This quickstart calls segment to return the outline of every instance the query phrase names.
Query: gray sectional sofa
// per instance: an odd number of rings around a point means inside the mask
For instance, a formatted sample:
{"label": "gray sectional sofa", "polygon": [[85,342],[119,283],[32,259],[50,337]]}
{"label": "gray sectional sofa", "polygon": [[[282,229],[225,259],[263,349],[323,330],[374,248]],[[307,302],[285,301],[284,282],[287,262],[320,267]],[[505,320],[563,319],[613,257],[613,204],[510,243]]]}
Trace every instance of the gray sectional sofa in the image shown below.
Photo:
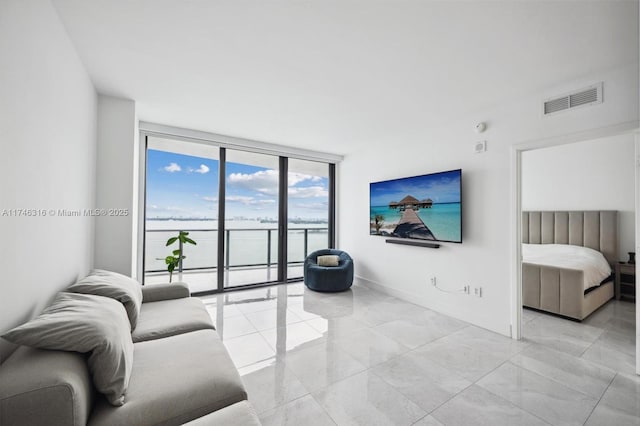
{"label": "gray sectional sofa", "polygon": [[217,333],[203,303],[199,299],[191,298],[187,285],[176,283],[143,287],[137,324],[131,335],[133,346],[133,360],[123,405],[115,406],[96,390],[87,364],[88,354],[68,351],[39,349],[20,345],[0,367],[0,424],[4,426],[15,425],[137,425],[178,425],[187,423],[197,425],[261,425],[247,399],[247,395],[239,375]]}

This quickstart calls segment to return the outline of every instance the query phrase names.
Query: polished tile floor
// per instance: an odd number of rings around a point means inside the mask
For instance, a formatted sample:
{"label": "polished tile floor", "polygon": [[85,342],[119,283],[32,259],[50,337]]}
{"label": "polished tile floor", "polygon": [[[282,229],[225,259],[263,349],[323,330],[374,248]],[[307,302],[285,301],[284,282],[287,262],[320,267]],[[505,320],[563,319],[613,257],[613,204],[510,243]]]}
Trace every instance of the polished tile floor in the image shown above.
{"label": "polished tile floor", "polygon": [[640,378],[634,374],[635,334],[634,303],[611,301],[581,324],[531,311],[524,310],[524,340],[516,341],[358,285],[344,293],[326,294],[311,292],[300,283],[227,293],[203,298],[221,336],[246,385],[249,397],[264,425],[533,425],[640,425]]}
{"label": "polished tile floor", "polygon": [[[229,288],[250,284],[264,282],[277,281],[278,268],[274,266],[270,267],[256,266],[258,267],[235,267],[225,271],[224,287]],[[217,271],[214,267],[210,269],[184,271],[183,273],[175,272],[172,280],[188,282],[190,290],[194,293],[211,291],[217,289]],[[169,281],[169,274],[166,272],[145,272],[145,285],[162,284]],[[303,265],[293,264],[287,268],[287,274],[289,278],[303,277]]]}

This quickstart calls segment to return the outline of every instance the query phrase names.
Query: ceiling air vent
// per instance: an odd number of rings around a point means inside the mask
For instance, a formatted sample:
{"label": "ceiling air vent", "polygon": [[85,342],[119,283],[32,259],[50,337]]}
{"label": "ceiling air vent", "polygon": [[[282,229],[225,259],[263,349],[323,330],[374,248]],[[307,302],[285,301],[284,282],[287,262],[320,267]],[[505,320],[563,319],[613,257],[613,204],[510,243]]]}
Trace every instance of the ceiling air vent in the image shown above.
{"label": "ceiling air vent", "polygon": [[552,114],[561,111],[594,104],[602,103],[603,99],[602,92],[603,84],[601,81],[600,83],[590,86],[581,90],[564,95],[565,96],[555,97],[544,101],[543,108],[544,115]]}

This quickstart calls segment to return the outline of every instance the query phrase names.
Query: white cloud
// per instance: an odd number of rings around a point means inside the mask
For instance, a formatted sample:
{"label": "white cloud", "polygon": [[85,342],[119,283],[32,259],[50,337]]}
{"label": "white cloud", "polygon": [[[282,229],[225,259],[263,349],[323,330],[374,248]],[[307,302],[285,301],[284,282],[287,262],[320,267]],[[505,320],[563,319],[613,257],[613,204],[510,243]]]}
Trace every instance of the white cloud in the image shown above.
{"label": "white cloud", "polygon": [[178,172],[182,170],[180,166],[177,163],[173,162],[163,168],[166,171],[171,173]]}
{"label": "white cloud", "polygon": [[216,202],[218,201],[218,197],[204,196],[203,195],[202,200],[212,202]]}
{"label": "white cloud", "polygon": [[326,202],[313,202],[309,203],[298,203],[294,204],[295,207],[303,209],[316,210],[326,211],[328,208],[328,203]]}
{"label": "white cloud", "polygon": [[[259,171],[251,174],[235,173],[230,174],[228,180],[229,184],[237,187],[270,195],[277,195],[278,191],[278,186],[279,172],[275,170],[269,169],[270,170]],[[288,174],[288,186],[291,188],[305,181],[318,182],[322,179],[321,177],[292,172]]]}
{"label": "white cloud", "polygon": [[293,172],[289,172],[288,175],[288,186],[294,186],[298,184],[299,183],[309,180],[313,182],[317,182],[321,180],[321,177],[304,174]]}
{"label": "white cloud", "polygon": [[204,174],[208,173],[210,170],[210,168],[204,164],[203,165],[202,163],[198,169],[189,168],[188,171],[189,173],[193,172],[197,173]]}
{"label": "white cloud", "polygon": [[231,202],[238,202],[248,206],[272,205],[276,203],[276,200],[272,199],[257,199],[253,197],[249,196],[227,196],[224,200]]}
{"label": "white cloud", "polygon": [[288,188],[288,196],[291,198],[311,198],[328,197],[328,190],[321,186],[311,186],[309,187],[292,187]]}
{"label": "white cloud", "polygon": [[270,170],[259,171],[251,174],[235,173],[230,174],[228,180],[229,184],[236,187],[271,195],[276,195],[278,192],[278,172],[270,169]]}

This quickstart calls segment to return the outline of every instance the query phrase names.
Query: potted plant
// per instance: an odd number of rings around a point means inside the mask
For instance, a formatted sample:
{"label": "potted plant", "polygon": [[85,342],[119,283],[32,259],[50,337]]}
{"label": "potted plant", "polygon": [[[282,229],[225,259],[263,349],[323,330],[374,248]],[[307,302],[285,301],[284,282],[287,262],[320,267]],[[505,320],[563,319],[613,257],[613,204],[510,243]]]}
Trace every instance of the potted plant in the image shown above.
{"label": "potted plant", "polygon": [[172,275],[176,267],[179,267],[179,271],[181,271],[182,260],[186,258],[183,254],[183,244],[189,244],[198,245],[195,241],[188,237],[189,232],[183,231],[179,231],[178,236],[169,238],[166,243],[167,247],[173,244],[177,241],[179,242],[179,247],[177,250],[173,250],[171,255],[168,256],[164,259],[170,276],[169,281],[171,284],[172,280]]}

